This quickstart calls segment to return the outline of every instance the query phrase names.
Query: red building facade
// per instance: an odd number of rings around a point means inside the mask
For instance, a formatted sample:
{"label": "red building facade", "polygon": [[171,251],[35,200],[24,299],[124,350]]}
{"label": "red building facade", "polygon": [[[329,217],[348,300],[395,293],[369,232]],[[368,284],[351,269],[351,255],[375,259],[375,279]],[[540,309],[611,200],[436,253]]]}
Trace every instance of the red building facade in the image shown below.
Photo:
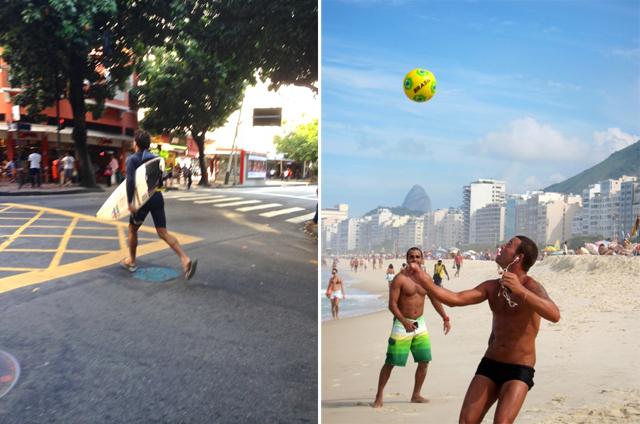
{"label": "red building facade", "polygon": [[[74,142],[71,136],[74,124],[71,106],[67,100],[60,100],[58,119],[55,105],[41,112],[47,117],[43,123],[36,123],[26,116],[26,108],[19,108],[19,120],[12,99],[22,89],[10,86],[9,79],[10,67],[0,59],[0,165],[8,160],[23,161],[33,149],[38,149],[43,157],[42,165],[44,181],[50,178],[51,164],[60,152],[60,158],[67,151],[77,158]],[[94,120],[91,113],[86,114],[87,140],[89,153],[96,172],[98,183],[103,177],[103,171],[110,160],[111,155],[115,156],[123,170],[127,151],[131,149],[133,136],[138,127],[137,110],[132,109],[128,92],[118,92],[114,99],[106,101],[106,111],[100,119]],[[59,131],[60,144],[58,144],[58,120],[63,118],[65,128]],[[129,87],[137,85],[137,79],[133,75],[129,81]],[[15,129],[17,123],[21,124],[22,129]]]}

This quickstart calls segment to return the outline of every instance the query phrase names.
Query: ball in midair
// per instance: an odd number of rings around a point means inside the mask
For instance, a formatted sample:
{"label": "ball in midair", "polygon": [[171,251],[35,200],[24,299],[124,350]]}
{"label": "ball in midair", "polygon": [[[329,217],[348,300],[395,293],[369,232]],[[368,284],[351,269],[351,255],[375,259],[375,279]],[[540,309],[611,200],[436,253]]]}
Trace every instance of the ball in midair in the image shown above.
{"label": "ball in midair", "polygon": [[403,87],[405,93],[410,100],[417,102],[423,103],[431,99],[435,93],[436,89],[436,80],[434,76],[430,71],[423,69],[414,69],[405,76]]}

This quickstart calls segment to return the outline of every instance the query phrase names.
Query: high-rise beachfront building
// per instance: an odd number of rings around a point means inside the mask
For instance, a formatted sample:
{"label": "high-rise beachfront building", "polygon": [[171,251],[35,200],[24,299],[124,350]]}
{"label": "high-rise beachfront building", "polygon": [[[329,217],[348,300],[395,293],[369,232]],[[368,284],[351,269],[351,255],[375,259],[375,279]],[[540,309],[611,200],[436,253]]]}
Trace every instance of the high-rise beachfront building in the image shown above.
{"label": "high-rise beachfront building", "polygon": [[504,204],[506,199],[505,190],[506,186],[504,181],[499,181],[491,179],[480,179],[463,187],[463,204],[462,208],[463,218],[463,236],[462,243],[466,245],[476,243],[475,236],[475,230],[472,234],[472,228],[475,228],[475,215],[477,210],[491,204]]}
{"label": "high-rise beachfront building", "polygon": [[459,209],[450,208],[443,211],[442,217],[437,222],[435,226],[435,237],[433,243],[426,246],[435,247],[442,247],[447,248],[460,246],[462,238],[463,218],[462,211]]}
{"label": "high-rise beachfront building", "polygon": [[500,203],[492,203],[478,209],[475,213],[470,225],[470,239],[477,243],[490,243],[497,246],[505,238],[506,202]]}
{"label": "high-rise beachfront building", "polygon": [[381,245],[386,240],[385,235],[385,227],[391,222],[393,215],[389,209],[385,208],[379,208],[371,217],[370,239],[372,247],[373,246]]}
{"label": "high-rise beachfront building", "polygon": [[438,237],[438,226],[450,209],[440,209],[428,213],[424,215],[423,241],[422,243],[424,250],[428,251],[436,248],[442,245],[442,243]]}
{"label": "high-rise beachfront building", "polygon": [[371,221],[371,217],[366,217],[352,218],[339,223],[338,233],[337,237],[338,241],[335,252],[342,254],[353,252],[361,252],[366,251],[369,245],[369,225]]}
{"label": "high-rise beachfront building", "polygon": [[398,250],[403,252],[412,247],[418,247],[422,249],[424,222],[424,216],[411,216],[403,226],[399,227],[398,244]]}
{"label": "high-rise beachfront building", "polygon": [[562,242],[569,239],[572,234],[572,223],[574,215],[581,210],[581,196],[553,193],[535,192],[525,200],[518,202],[516,213],[517,218],[516,233],[527,236],[540,245],[553,245],[558,241]]}
{"label": "high-rise beachfront building", "polygon": [[348,214],[349,206],[346,204],[338,204],[331,208],[323,208],[320,212],[320,230],[322,237],[323,248],[325,249],[325,253],[334,252],[338,252],[340,243],[339,236],[339,223],[348,219]]}
{"label": "high-rise beachfront building", "polygon": [[588,187],[582,194],[583,211],[581,216],[582,222],[582,235],[601,235],[606,238],[616,239],[626,234],[625,229],[630,229],[640,208],[640,199],[638,199],[638,178],[633,176],[623,176],[619,179],[601,181]]}

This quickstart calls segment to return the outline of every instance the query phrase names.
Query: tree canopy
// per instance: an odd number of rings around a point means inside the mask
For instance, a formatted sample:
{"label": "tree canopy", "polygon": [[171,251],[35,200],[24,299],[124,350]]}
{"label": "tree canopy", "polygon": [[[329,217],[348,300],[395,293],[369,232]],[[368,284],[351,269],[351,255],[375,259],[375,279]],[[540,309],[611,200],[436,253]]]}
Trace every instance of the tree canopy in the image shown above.
{"label": "tree canopy", "polygon": [[28,0],[4,0],[0,7],[0,44],[4,49],[3,58],[11,66],[10,81],[12,86],[21,87],[23,91],[15,97],[15,103],[27,107],[29,115],[37,115],[45,109],[53,106],[60,97],[68,98],[73,112],[74,127],[72,135],[82,164],[82,185],[89,187],[95,186],[95,178],[87,148],[85,114],[90,111],[97,120],[105,112],[105,101],[114,97],[117,89],[125,90],[127,80],[133,71],[136,54],[142,54],[149,44],[162,42],[175,29],[169,24],[185,14],[185,6],[180,1],[169,1],[149,3],[130,0],[84,0],[80,2],[61,0],[46,0],[35,2]]}
{"label": "tree canopy", "polygon": [[284,153],[289,158],[301,161],[309,161],[316,164],[318,157],[318,120],[316,119],[308,123],[300,125],[293,131],[283,137],[275,136],[274,141],[277,153]]}
{"label": "tree canopy", "polygon": [[196,41],[192,40],[176,47],[178,51],[169,51],[163,48],[153,49],[146,60],[141,63],[139,76],[146,83],[137,87],[136,92],[140,106],[149,109],[140,123],[143,128],[155,133],[167,132],[181,134],[191,134],[200,151],[200,166],[203,171],[200,184],[204,185],[208,184],[204,156],[205,132],[224,125],[228,118],[240,105],[247,82],[242,77],[242,72],[232,63],[221,61],[204,49]]}
{"label": "tree canopy", "polygon": [[[317,92],[315,85],[318,75],[318,0],[282,0],[275,2],[264,0],[159,0],[148,2],[129,0],[39,0],[0,0],[0,44],[4,49],[3,57],[11,67],[11,85],[24,89],[15,99],[16,104],[28,107],[28,114],[35,115],[54,105],[61,96],[69,100],[73,112],[74,128],[72,134],[82,166],[82,185],[89,187],[95,186],[95,177],[88,154],[85,115],[90,111],[96,119],[104,113],[106,100],[114,97],[117,90],[127,90],[126,83],[136,64],[146,57],[151,48],[163,46],[163,51],[155,50],[154,56],[167,61],[175,72],[153,70],[154,63],[141,65],[141,74],[149,78],[146,88],[140,90],[141,105],[150,105],[152,114],[143,124],[158,131],[181,129],[192,133],[203,157],[204,133],[223,124],[237,106],[240,87],[253,82],[256,71],[262,80],[270,79],[272,90],[286,83],[308,87]],[[174,87],[179,81],[194,92],[177,92]],[[196,108],[205,106],[201,110],[215,115],[205,120]],[[158,103],[161,99],[168,101],[165,108]],[[171,125],[160,125],[171,118]]]}

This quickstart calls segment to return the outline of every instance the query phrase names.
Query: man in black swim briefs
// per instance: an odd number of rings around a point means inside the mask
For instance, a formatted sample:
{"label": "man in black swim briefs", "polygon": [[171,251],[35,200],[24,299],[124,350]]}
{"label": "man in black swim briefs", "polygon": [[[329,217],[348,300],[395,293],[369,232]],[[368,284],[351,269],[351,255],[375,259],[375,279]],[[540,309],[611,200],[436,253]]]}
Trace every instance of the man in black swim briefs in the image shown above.
{"label": "man in black swim briefs", "polygon": [[533,241],[524,236],[516,236],[504,245],[495,259],[503,275],[498,279],[485,281],[473,289],[460,292],[453,292],[437,286],[429,276],[413,263],[407,267],[406,274],[436,299],[451,307],[477,304],[487,300],[493,315],[493,325],[487,349],[470,384],[460,412],[459,422],[463,424],[482,422],[486,413],[494,403],[498,401],[493,422],[513,423],[516,418],[533,383],[534,367],[536,359],[535,341],[542,318],[555,323],[560,319],[559,309],[549,297],[543,286],[526,274],[537,259],[538,249]]}
{"label": "man in black swim briefs", "polygon": [[129,247],[130,257],[120,260],[120,266],[131,272],[136,271],[136,254],[138,242],[138,230],[149,213],[151,213],[158,236],[165,241],[180,258],[185,272],[185,278],[190,279],[195,274],[197,261],[186,256],[177,239],[167,231],[163,197],[161,191],[156,191],[148,201],[137,211],[133,205],[133,198],[135,190],[135,177],[136,169],[146,162],[157,157],[148,151],[150,144],[150,136],[146,131],[138,130],[135,134],[133,143],[134,153],[126,161],[127,189],[128,206],[131,213],[129,227]]}

